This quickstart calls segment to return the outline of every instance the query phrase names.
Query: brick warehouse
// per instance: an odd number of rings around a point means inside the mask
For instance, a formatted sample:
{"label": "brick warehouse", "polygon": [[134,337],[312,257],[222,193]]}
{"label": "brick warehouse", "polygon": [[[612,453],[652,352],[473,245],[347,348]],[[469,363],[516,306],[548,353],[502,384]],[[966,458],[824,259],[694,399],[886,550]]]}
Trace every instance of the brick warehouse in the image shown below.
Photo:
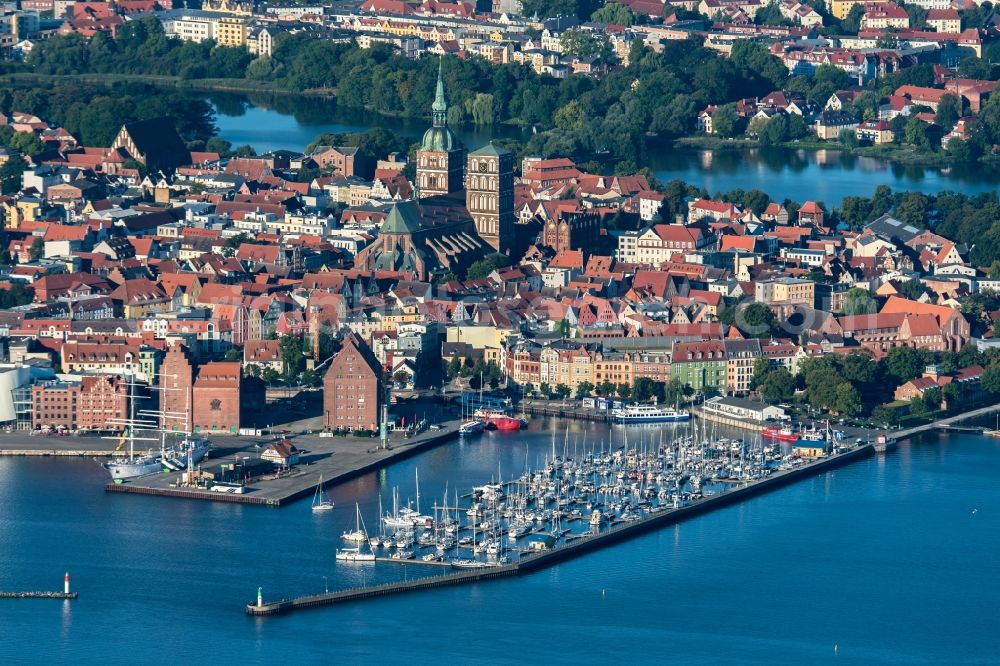
{"label": "brick warehouse", "polygon": [[211,362],[199,365],[192,360],[188,350],[182,345],[174,345],[168,350],[161,367],[160,385],[165,389],[160,393],[164,411],[178,416],[189,412],[189,419],[174,418],[167,424],[177,429],[204,433],[233,434],[239,431],[241,410],[242,386],[241,366],[239,362]]}
{"label": "brick warehouse", "polygon": [[344,338],[342,347],[332,361],[324,379],[324,428],[328,430],[344,429],[349,430],[366,429],[377,430],[383,401],[382,369],[370,347],[356,334],[348,333]]}
{"label": "brick warehouse", "polygon": [[120,421],[128,417],[128,382],[119,376],[102,375],[81,377],[79,381],[61,381],[35,385],[32,389],[32,405],[33,427],[37,429],[44,426],[61,427],[71,430],[101,430],[120,429]]}

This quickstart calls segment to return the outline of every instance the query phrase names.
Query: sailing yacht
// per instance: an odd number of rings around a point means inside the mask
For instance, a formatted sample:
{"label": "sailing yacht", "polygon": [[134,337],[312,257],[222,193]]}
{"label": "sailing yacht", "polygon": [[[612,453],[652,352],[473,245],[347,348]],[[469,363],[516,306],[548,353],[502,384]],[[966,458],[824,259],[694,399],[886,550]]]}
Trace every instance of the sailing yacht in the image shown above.
{"label": "sailing yacht", "polygon": [[136,398],[133,391],[135,384],[133,374],[129,382],[129,418],[109,421],[109,425],[123,426],[124,430],[116,449],[116,453],[121,450],[125,443],[128,442],[128,454],[116,456],[102,465],[109,473],[115,483],[119,484],[128,479],[141,477],[159,473],[162,469],[161,456],[150,451],[144,454],[136,454],[134,445],[135,441],[157,441],[151,438],[136,438],[135,433],[136,429],[151,429],[156,427],[155,423],[142,418],[137,418],[135,411]]}
{"label": "sailing yacht", "polygon": [[313,512],[329,511],[335,507],[334,503],[325,493],[323,489],[323,479],[321,474],[315,492],[311,508]]}
{"label": "sailing yacht", "polygon": [[358,561],[374,562],[376,558],[373,550],[369,547],[367,552],[362,551],[362,545],[368,545],[368,540],[367,535],[361,518],[359,505],[356,502],[356,528],[354,532],[344,532],[343,537],[344,539],[361,544],[359,546],[351,548],[344,548],[336,550],[335,560],[360,562]]}

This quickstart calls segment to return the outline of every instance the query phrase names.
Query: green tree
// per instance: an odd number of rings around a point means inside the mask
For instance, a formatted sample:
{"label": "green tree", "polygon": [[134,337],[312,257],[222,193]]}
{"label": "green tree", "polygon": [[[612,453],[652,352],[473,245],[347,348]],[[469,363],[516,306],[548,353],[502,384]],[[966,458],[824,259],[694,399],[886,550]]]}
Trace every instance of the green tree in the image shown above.
{"label": "green tree", "polygon": [[788,140],[789,136],[789,121],[787,115],[779,114],[767,120],[760,132],[760,142],[765,145],[776,145]]}
{"label": "green tree", "polygon": [[44,240],[40,237],[36,237],[33,241],[29,249],[29,260],[34,262],[44,257],[45,245]]}
{"label": "green tree", "polygon": [[449,380],[454,378],[458,375],[461,370],[461,362],[458,356],[453,356],[449,362],[446,371],[446,375]]}
{"label": "green tree", "polygon": [[950,130],[962,115],[962,104],[958,97],[952,94],[945,94],[941,98],[938,104],[935,116],[935,122],[946,130]]}
{"label": "green tree", "polygon": [[840,24],[843,34],[857,34],[860,29],[862,19],[864,15],[864,10],[861,4],[854,4],[847,16]]}
{"label": "green tree", "polygon": [[680,380],[673,378],[667,383],[664,388],[663,404],[670,405],[679,405],[684,398],[693,392],[690,386],[681,384]]}
{"label": "green tree", "polygon": [[547,399],[551,397],[552,393],[552,390],[549,384],[545,382],[542,382],[539,387],[539,393]]}
{"label": "green tree", "polygon": [[857,389],[847,382],[843,382],[837,385],[835,402],[832,408],[838,413],[851,416],[857,414],[861,408],[861,398]]}
{"label": "green tree", "polygon": [[594,390],[594,386],[591,382],[587,381],[583,381],[577,385],[576,394],[576,398],[581,399],[590,395]]}
{"label": "green tree", "polygon": [[505,255],[495,253],[485,258],[472,263],[467,270],[466,279],[473,280],[488,277],[492,272],[498,268],[509,266],[511,262],[510,258]]}
{"label": "green tree", "polygon": [[39,155],[44,151],[45,147],[39,137],[33,132],[15,132],[9,141],[8,146],[13,149],[18,150],[29,156],[35,156]]}
{"label": "green tree", "polygon": [[784,367],[780,367],[769,373],[765,379],[761,387],[761,393],[764,400],[769,403],[774,404],[788,401],[793,397],[795,388],[795,379]]}
{"label": "green tree", "polygon": [[872,418],[875,422],[884,426],[885,427],[892,427],[898,424],[899,420],[896,410],[885,405],[877,405],[872,411]]}
{"label": "green tree", "polygon": [[956,408],[961,406],[962,397],[962,391],[958,384],[953,382],[945,385],[941,391],[942,396],[946,402],[949,410],[955,410]]}
{"label": "green tree", "polygon": [[752,337],[769,337],[774,331],[776,319],[774,312],[764,304],[752,302],[738,308],[734,322],[741,332]]}
{"label": "green tree", "polygon": [[735,104],[725,104],[717,108],[712,115],[712,127],[715,133],[724,138],[731,138],[737,136],[741,131],[742,120],[737,111]]}
{"label": "green tree", "polygon": [[857,287],[852,287],[844,296],[844,302],[843,313],[846,315],[856,315],[873,314],[877,311],[878,307],[877,303],[868,290]]}
{"label": "green tree", "polygon": [[626,383],[622,383],[617,385],[617,392],[619,397],[623,399],[628,399],[631,394],[631,387]]}
{"label": "green tree", "polygon": [[285,380],[290,381],[294,380],[305,369],[305,357],[303,339],[292,335],[284,335],[280,337],[279,346],[282,362],[282,375]]}
{"label": "green tree", "polygon": [[844,378],[855,386],[864,386],[873,384],[877,378],[878,372],[878,366],[868,351],[858,351],[843,356],[840,360],[841,371]]}
{"label": "green tree", "polygon": [[628,6],[618,3],[608,3],[596,10],[591,16],[591,21],[598,23],[602,23],[612,25],[618,25],[628,27],[634,24],[634,16],[631,10]]}
{"label": "green tree", "polygon": [[645,377],[640,377],[634,381],[632,393],[633,398],[637,401],[645,401],[649,400],[653,397],[655,389],[655,383],[651,378]]}
{"label": "green tree", "polygon": [[560,383],[555,386],[554,393],[559,399],[564,400],[571,395],[572,391],[568,386],[562,383]]}
{"label": "green tree", "polygon": [[931,150],[931,143],[927,131],[927,127],[926,123],[916,116],[912,116],[906,123],[904,131],[905,142],[921,150]]}
{"label": "green tree", "polygon": [[918,350],[908,347],[893,347],[887,354],[884,360],[887,372],[899,385],[916,378],[922,375],[926,365],[922,356]]}
{"label": "green tree", "polygon": [[1000,366],[993,366],[985,370],[981,378],[981,385],[984,390],[994,396],[1000,395]]}
{"label": "green tree", "polygon": [[28,168],[27,162],[19,155],[11,155],[7,161],[0,165],[0,188],[2,188],[2,193],[8,195],[17,193],[21,188],[23,172]]}
{"label": "green tree", "polygon": [[769,376],[777,367],[767,358],[761,357],[756,360],[754,364],[753,374],[751,380],[750,385],[751,391],[762,386]]}

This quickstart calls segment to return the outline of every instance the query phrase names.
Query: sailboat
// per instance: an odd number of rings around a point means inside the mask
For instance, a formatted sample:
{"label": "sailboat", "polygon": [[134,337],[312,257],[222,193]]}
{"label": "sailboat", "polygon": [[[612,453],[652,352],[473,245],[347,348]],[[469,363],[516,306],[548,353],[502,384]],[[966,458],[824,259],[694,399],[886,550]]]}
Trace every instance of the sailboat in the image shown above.
{"label": "sailboat", "polygon": [[347,541],[357,543],[362,543],[368,541],[366,533],[360,528],[360,510],[356,502],[357,513],[356,528],[354,531],[346,531],[342,533],[342,538]]}
{"label": "sailboat", "polygon": [[136,454],[133,443],[138,439],[145,441],[157,441],[151,438],[136,438],[135,433],[136,428],[147,429],[153,429],[157,424],[141,417],[137,419],[135,409],[136,397],[133,390],[135,383],[133,374],[128,385],[129,391],[128,397],[130,414],[128,419],[109,419],[109,425],[122,425],[124,429],[115,452],[121,449],[128,442],[128,455],[118,455],[101,465],[108,471],[115,483],[119,484],[128,479],[141,477],[159,473],[163,467],[161,463],[162,453],[157,455],[150,451],[145,454]]}
{"label": "sailboat", "polygon": [[[359,547],[338,549],[335,555],[335,559],[343,561],[369,561],[374,562],[376,558],[374,553],[369,546],[368,552],[361,551],[362,545],[357,546]],[[353,532],[345,532],[343,537],[347,540],[361,544],[367,545],[368,541],[366,532],[361,518],[359,505],[356,502],[356,530]]]}
{"label": "sailboat", "polygon": [[323,479],[321,474],[315,491],[311,508],[313,512],[328,511],[334,509],[334,502],[327,496],[323,490]]}

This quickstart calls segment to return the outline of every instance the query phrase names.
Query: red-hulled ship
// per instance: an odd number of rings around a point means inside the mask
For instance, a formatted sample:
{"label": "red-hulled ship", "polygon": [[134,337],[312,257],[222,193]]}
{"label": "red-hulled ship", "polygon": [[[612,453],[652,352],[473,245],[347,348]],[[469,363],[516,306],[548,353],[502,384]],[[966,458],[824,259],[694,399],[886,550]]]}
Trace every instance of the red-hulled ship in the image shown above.
{"label": "red-hulled ship", "polygon": [[769,439],[787,442],[797,442],[800,438],[800,434],[791,428],[786,426],[785,427],[769,426],[761,431],[762,437]]}
{"label": "red-hulled ship", "polygon": [[494,429],[500,431],[517,431],[525,424],[519,419],[508,415],[504,412],[500,410],[488,409],[479,409],[474,412],[474,416],[487,424],[487,429]]}

